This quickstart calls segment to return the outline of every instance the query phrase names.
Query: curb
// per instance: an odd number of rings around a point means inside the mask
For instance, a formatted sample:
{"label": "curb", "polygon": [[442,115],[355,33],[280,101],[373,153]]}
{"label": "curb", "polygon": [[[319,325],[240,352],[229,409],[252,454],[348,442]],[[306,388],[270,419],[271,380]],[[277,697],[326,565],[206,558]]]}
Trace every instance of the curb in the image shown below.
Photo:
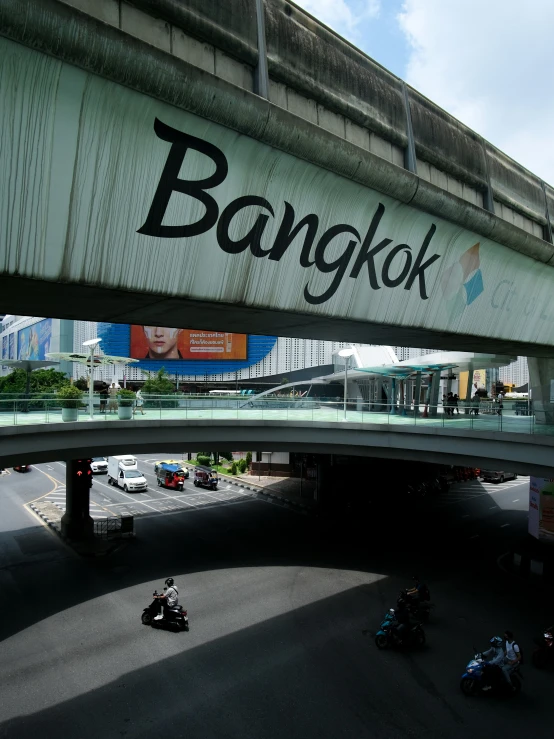
{"label": "curb", "polygon": [[233,485],[251,490],[264,498],[270,498],[271,500],[266,502],[274,503],[278,501],[282,504],[284,508],[298,509],[298,512],[306,515],[312,511],[313,509],[306,505],[290,498],[287,498],[283,495],[277,495],[274,493],[267,493],[263,487],[256,485],[252,487],[241,482],[238,482],[232,478],[222,475],[227,480]]}
{"label": "curb", "polygon": [[499,568],[507,575],[517,577],[520,581],[532,584],[538,586],[550,587],[552,584],[552,578],[547,578],[545,572],[545,562],[513,551],[507,551],[498,557],[496,561]]}
{"label": "curb", "polygon": [[69,541],[62,532],[58,522],[54,521],[44,514],[38,507],[31,503],[30,502],[29,508],[40,518],[54,531],[58,534],[58,535],[64,542],[69,543]]}
{"label": "curb", "polygon": [[129,538],[124,541],[119,541],[112,547],[103,552],[83,552],[76,548],[71,540],[62,533],[61,527],[57,521],[53,521],[44,514],[41,511],[38,507],[31,503],[27,505],[35,514],[45,522],[48,526],[65,544],[69,546],[80,556],[91,558],[95,558],[104,557],[112,554],[127,545]]}
{"label": "curb", "polygon": [[289,509],[299,509],[297,511],[307,515],[315,510],[311,507],[306,505],[298,501],[274,493],[266,492],[263,487],[250,483],[250,485],[237,481],[232,478],[222,474],[219,474],[221,478],[238,487],[255,492],[264,499],[270,498],[272,500],[265,500],[268,502],[280,504]]}

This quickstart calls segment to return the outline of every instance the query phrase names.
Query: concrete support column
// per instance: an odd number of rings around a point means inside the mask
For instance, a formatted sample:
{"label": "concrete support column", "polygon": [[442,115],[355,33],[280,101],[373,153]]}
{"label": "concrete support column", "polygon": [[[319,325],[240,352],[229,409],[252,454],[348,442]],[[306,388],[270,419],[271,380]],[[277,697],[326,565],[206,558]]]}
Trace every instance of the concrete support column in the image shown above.
{"label": "concrete support column", "polygon": [[532,402],[533,411],[536,423],[541,424],[554,424],[554,359],[550,358],[536,358],[528,357],[530,395]]}
{"label": "concrete support column", "polygon": [[397,399],[397,386],[396,379],[392,377],[391,382],[391,391],[390,395],[391,411],[392,415],[396,413]]}
{"label": "concrete support column", "polygon": [[375,401],[375,409],[379,412],[383,412],[383,379],[380,377],[376,378]]}
{"label": "concrete support column", "polygon": [[419,415],[419,407],[421,395],[421,391],[422,375],[421,370],[416,373],[415,387],[414,398],[414,415]]}
{"label": "concrete support column", "polygon": [[413,396],[413,379],[406,379],[404,385],[405,383],[405,409],[409,412],[411,411]]}
{"label": "concrete support column", "polygon": [[358,382],[358,381],[354,380],[348,383],[348,397],[356,400],[356,410],[361,411],[363,408],[364,400],[362,391]]}
{"label": "concrete support column", "polygon": [[405,386],[406,380],[399,380],[400,390],[400,396],[399,400],[401,413],[402,415],[406,415],[406,401],[405,390],[406,390]]}
{"label": "concrete support column", "polygon": [[437,413],[437,408],[439,396],[440,388],[440,371],[437,371],[432,374],[432,378],[430,387],[429,402],[429,415],[432,417],[436,417]]}
{"label": "concrete support column", "polygon": [[93,520],[89,514],[90,494],[90,476],[87,476],[87,463],[83,464],[83,460],[67,460],[66,465],[66,510],[61,520],[61,531],[64,536],[75,541],[80,541],[93,537]]}
{"label": "concrete support column", "polygon": [[459,397],[461,398],[465,391],[465,401],[466,407],[465,412],[468,413],[468,404],[471,399],[471,391],[473,375],[473,370],[471,367],[468,372],[466,384],[465,388],[460,387]]}

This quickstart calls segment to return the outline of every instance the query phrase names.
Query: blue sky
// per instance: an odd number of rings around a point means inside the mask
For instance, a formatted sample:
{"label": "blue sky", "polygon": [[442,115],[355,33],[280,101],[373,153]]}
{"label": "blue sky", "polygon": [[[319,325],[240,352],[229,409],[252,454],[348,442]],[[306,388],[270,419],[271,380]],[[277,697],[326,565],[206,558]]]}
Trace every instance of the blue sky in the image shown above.
{"label": "blue sky", "polygon": [[399,24],[397,16],[401,12],[403,0],[336,0],[295,0],[296,4],[301,6],[314,16],[331,27],[389,70],[399,77],[405,77],[409,56],[409,51],[405,36]]}
{"label": "blue sky", "polygon": [[295,2],[362,50],[548,183],[554,187],[554,96],[552,74],[554,67],[554,0],[394,0],[295,0]]}

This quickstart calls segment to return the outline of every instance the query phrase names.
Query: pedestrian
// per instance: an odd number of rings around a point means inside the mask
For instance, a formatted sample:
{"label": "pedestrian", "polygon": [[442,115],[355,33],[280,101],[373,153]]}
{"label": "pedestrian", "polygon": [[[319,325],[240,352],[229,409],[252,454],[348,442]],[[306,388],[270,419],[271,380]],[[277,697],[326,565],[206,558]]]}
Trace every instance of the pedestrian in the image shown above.
{"label": "pedestrian", "polygon": [[109,397],[108,389],[106,383],[102,383],[102,386],[100,392],[100,413],[106,413],[107,402]]}
{"label": "pedestrian", "polygon": [[474,415],[479,415],[480,397],[476,392],[472,399],[471,406],[471,411],[472,411]]}
{"label": "pedestrian", "polygon": [[133,414],[134,416],[136,412],[139,408],[142,415],[146,415],[143,409],[143,404],[144,402],[140,388],[139,387],[136,391],[135,396],[135,406],[133,410]]}
{"label": "pedestrian", "polygon": [[497,410],[498,415],[502,415],[503,406],[504,392],[500,391],[497,396],[498,408],[498,412]]}
{"label": "pedestrian", "polygon": [[459,409],[458,404],[459,398],[458,394],[454,394],[453,399],[453,406],[452,415],[454,415],[454,409],[458,415],[459,413]]}
{"label": "pedestrian", "polygon": [[454,414],[454,397],[452,392],[448,392],[447,399],[448,413],[451,416],[455,415]]}
{"label": "pedestrian", "polygon": [[111,415],[113,410],[117,411],[118,409],[117,394],[118,390],[114,381],[108,391],[109,397],[109,403],[108,407]]}

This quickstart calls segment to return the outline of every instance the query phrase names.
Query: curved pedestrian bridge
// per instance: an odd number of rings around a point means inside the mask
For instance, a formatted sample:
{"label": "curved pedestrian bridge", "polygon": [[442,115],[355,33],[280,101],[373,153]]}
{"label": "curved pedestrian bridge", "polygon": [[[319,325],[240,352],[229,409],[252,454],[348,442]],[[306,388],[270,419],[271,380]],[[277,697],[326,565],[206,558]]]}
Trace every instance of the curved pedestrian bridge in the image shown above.
{"label": "curved pedestrian bridge", "polygon": [[[133,420],[184,421],[212,420],[231,421],[283,421],[315,423],[341,423],[346,422],[359,424],[429,428],[447,428],[453,430],[462,430],[554,436],[554,425],[538,424],[533,415],[522,415],[517,403],[499,413],[474,413],[473,408],[461,406],[452,416],[441,405],[417,408],[400,406],[392,409],[388,406],[365,403],[355,400],[348,400],[345,408],[342,400],[255,398],[250,401],[241,396],[230,399],[162,396],[155,400],[147,399],[144,406],[144,415],[136,409]],[[28,400],[0,400],[0,427],[43,424],[57,424],[63,422],[60,401],[55,398],[40,398],[32,397]],[[90,415],[88,397],[84,397],[75,422],[111,422],[119,420],[117,411],[108,408],[100,413],[99,398],[95,394],[93,419]]]}
{"label": "curved pedestrian bridge", "polygon": [[[117,413],[100,413],[96,409],[92,420],[86,410],[79,411],[78,421],[63,423],[60,408],[47,407],[53,401],[45,401],[43,407],[36,401],[29,402],[27,413],[22,408],[23,401],[11,401],[11,411],[4,400],[0,418],[0,463],[33,462],[141,451],[179,451],[203,448],[223,448],[348,454],[384,458],[398,458],[508,470],[548,477],[554,476],[554,426],[537,424],[533,416],[465,414],[445,415],[439,407],[414,415],[414,411],[374,412],[366,407],[344,410],[341,402],[312,402],[254,401],[253,407],[240,407],[237,401],[223,406],[221,402],[172,401],[173,407],[163,407],[171,401],[147,402],[144,415],[139,413],[130,420],[119,420]],[[191,407],[195,403],[202,407]]]}

